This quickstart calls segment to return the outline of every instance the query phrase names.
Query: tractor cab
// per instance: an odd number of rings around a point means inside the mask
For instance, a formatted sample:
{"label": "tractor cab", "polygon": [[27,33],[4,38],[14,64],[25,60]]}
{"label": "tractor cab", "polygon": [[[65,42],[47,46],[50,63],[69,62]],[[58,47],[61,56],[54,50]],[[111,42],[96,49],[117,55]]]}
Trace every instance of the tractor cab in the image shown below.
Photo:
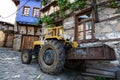
{"label": "tractor cab", "polygon": [[45,35],[45,40],[55,39],[60,40],[64,40],[64,31],[63,27],[54,27],[52,28],[47,28]]}

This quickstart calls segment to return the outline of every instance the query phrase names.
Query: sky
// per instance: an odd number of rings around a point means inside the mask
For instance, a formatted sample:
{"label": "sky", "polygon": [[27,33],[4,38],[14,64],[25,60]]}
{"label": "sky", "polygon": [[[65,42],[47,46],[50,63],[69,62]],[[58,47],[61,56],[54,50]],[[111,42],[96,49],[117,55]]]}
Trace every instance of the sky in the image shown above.
{"label": "sky", "polygon": [[0,21],[3,21],[14,24],[15,20],[16,14],[13,15],[9,17],[8,16],[14,13],[15,11],[16,13],[17,8],[13,2],[11,1],[13,0],[0,0]]}

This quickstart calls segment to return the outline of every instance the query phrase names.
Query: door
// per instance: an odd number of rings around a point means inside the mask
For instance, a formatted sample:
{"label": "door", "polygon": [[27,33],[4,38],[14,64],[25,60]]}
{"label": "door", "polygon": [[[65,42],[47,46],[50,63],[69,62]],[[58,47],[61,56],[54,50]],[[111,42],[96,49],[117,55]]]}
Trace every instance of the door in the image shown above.
{"label": "door", "polygon": [[23,36],[22,39],[21,50],[28,49],[32,49],[33,45],[33,42],[39,40],[39,36],[31,36],[25,35],[27,36]]}

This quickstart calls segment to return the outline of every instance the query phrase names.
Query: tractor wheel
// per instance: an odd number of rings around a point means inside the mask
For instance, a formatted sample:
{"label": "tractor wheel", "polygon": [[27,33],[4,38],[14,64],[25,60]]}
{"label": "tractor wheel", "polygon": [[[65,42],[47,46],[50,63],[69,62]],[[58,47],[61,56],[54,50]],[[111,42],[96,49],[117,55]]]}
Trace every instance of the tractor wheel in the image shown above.
{"label": "tractor wheel", "polygon": [[44,45],[41,47],[39,54],[39,59],[38,57],[39,61],[38,59],[40,67],[43,72],[50,74],[56,74],[61,73],[59,72],[63,69],[65,61],[65,53],[64,46],[62,46],[62,44],[56,40],[51,40],[49,41]]}
{"label": "tractor wheel", "polygon": [[30,64],[32,60],[32,54],[31,50],[23,50],[21,57],[22,63],[25,64]]}

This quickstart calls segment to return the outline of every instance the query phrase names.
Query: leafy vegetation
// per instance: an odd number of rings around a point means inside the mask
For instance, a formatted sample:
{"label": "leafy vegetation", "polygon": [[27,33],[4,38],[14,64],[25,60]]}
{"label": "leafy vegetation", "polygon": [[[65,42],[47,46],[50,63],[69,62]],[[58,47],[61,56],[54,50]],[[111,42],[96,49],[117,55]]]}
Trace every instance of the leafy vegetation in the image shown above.
{"label": "leafy vegetation", "polygon": [[78,10],[79,9],[83,9],[84,8],[86,4],[84,0],[76,0],[75,2],[71,3],[70,4],[69,0],[56,0],[58,5],[60,8],[60,15],[63,19],[64,18],[66,17],[65,12],[65,10],[66,8],[71,10],[74,11]]}
{"label": "leafy vegetation", "polygon": [[102,77],[95,77],[95,80],[108,80],[106,78]]}
{"label": "leafy vegetation", "polygon": [[39,26],[40,24],[45,23],[46,24],[45,27],[48,27],[46,28],[51,27],[52,27],[54,23],[56,16],[57,16],[55,12],[53,15],[54,16],[44,15],[42,18],[41,15],[38,19],[38,22],[34,23]]}
{"label": "leafy vegetation", "polygon": [[[65,18],[66,17],[65,10],[67,9],[71,9],[72,11],[76,11],[76,10],[84,8],[85,4],[85,1],[83,0],[77,0],[73,3],[70,3],[69,0],[56,0],[57,2],[57,4],[60,8],[59,14],[61,18]],[[42,0],[42,4],[45,5],[50,1],[48,0]]]}
{"label": "leafy vegetation", "polygon": [[[67,15],[65,13],[66,9],[68,9],[72,11],[77,11],[77,10],[85,8],[86,4],[85,0],[74,0],[76,1],[72,3],[71,4],[69,0],[55,0],[57,1],[57,5],[60,7],[59,14],[54,13],[54,14],[50,16],[44,15],[43,17],[39,17],[39,18],[38,22],[34,23],[37,25],[44,23],[48,24],[47,25],[47,27],[52,27],[56,18],[59,16],[59,17],[64,19],[64,17],[65,19]],[[111,0],[113,1],[109,3],[110,7],[114,8],[117,7],[116,0]],[[49,3],[49,0],[40,0],[42,1],[42,5],[45,5]]]}
{"label": "leafy vegetation", "polygon": [[[65,10],[67,9],[71,9],[72,11],[76,11],[76,10],[84,8],[85,4],[85,1],[83,0],[76,0],[76,2],[72,3],[69,2],[69,0],[56,0],[57,2],[57,4],[60,8],[59,14],[61,18],[64,18],[62,19],[66,18]],[[48,24],[44,27],[52,27],[56,18],[57,18],[57,14],[55,13],[51,16],[44,15],[43,17],[39,17],[38,22],[34,23],[39,26],[40,24],[44,23]],[[50,0],[42,0],[42,5],[46,5],[49,1]]]}
{"label": "leafy vegetation", "polygon": [[70,9],[74,11],[81,9],[83,9],[84,8],[86,4],[84,0],[78,0],[73,3],[71,5]]}
{"label": "leafy vegetation", "polygon": [[41,0],[42,4],[42,5],[46,5],[49,1],[50,0]]}
{"label": "leafy vegetation", "polygon": [[110,5],[112,8],[116,8],[117,6],[116,0],[112,0],[112,3],[111,1]]}
{"label": "leafy vegetation", "polygon": [[56,0],[58,5],[60,8],[60,15],[63,19],[64,18],[66,17],[65,13],[65,9],[68,8],[69,8],[70,4],[71,3],[67,0]]}

